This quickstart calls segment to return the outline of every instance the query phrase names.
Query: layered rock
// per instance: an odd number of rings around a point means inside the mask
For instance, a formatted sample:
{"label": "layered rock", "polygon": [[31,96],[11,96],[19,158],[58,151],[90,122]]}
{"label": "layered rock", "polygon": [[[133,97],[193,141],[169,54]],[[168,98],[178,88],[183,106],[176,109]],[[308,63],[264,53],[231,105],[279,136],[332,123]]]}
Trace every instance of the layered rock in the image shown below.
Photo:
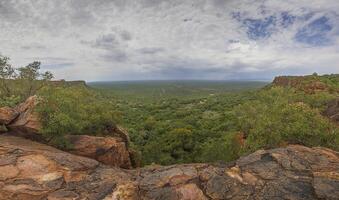
{"label": "layered rock", "polygon": [[0,124],[3,125],[7,125],[13,121],[19,114],[15,109],[7,107],[3,107],[1,108],[0,109]]}
{"label": "layered rock", "polygon": [[12,132],[10,133],[14,134],[27,138],[33,138],[39,140],[41,140],[41,136],[39,135],[39,131],[42,127],[40,122],[39,117],[36,112],[33,111],[38,103],[38,97],[36,96],[31,96],[24,102],[18,105],[14,110],[18,113],[19,113],[17,118],[15,120],[8,124],[8,129]]}
{"label": "layered rock", "polygon": [[168,200],[241,199],[339,199],[339,153],[325,148],[309,148],[295,145],[271,150],[262,150],[241,158],[235,162],[223,165],[201,164],[192,164],[176,165],[164,167],[156,166],[132,170],[123,170],[102,165],[94,160],[66,153],[48,146],[15,137],[0,136],[0,199],[18,199],[22,200],[47,199],[59,200],[64,199],[95,199],[134,200],[155,199]]}
{"label": "layered rock", "polygon": [[83,135],[69,135],[68,138],[72,146],[69,152],[74,154],[92,158],[105,164],[112,166],[126,168],[128,169],[132,167],[129,152],[126,143],[123,138],[117,137],[98,137]]}
{"label": "layered rock", "polygon": [[292,87],[298,90],[301,90],[309,94],[313,94],[320,91],[326,91],[329,89],[327,85],[324,83],[317,80],[309,80],[306,85],[305,81],[307,78],[308,77],[298,76],[278,76],[273,80],[272,84],[276,86],[287,87]]}

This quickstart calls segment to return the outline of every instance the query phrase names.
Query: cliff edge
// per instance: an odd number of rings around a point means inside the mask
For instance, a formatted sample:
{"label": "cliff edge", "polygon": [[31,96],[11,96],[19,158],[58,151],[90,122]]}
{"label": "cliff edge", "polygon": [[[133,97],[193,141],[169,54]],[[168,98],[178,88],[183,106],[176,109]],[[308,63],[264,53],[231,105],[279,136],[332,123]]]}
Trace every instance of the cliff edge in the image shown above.
{"label": "cliff edge", "polygon": [[131,170],[126,170],[101,164],[96,160],[68,153],[43,144],[17,137],[0,135],[0,199],[23,200],[47,199],[51,200],[86,199],[142,200],[146,199],[177,200],[181,199],[190,200],[221,199],[332,199],[339,199],[339,153],[325,148],[308,148],[303,146],[293,145],[271,150],[261,150],[247,156],[242,157],[233,163],[216,165],[212,164],[187,164],[168,166],[155,166]]}

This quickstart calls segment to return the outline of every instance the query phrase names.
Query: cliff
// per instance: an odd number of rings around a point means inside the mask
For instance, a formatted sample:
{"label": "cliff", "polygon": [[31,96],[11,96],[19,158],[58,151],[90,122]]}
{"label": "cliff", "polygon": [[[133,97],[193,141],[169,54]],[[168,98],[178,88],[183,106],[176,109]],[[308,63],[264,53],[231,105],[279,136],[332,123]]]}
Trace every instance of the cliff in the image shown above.
{"label": "cliff", "polygon": [[101,164],[95,160],[75,155],[55,149],[49,146],[17,137],[0,135],[0,199],[23,200],[45,199],[54,200],[79,199],[102,199],[127,200],[148,199],[175,200],[184,199],[188,200],[219,199],[303,199],[307,200],[316,199],[339,199],[339,153],[325,148],[309,148],[295,145],[271,150],[261,150],[247,156],[243,157],[232,163],[215,165],[211,164],[188,164],[168,166],[155,166],[132,170],[126,170]]}
{"label": "cliff", "polygon": [[308,94],[315,94],[315,93],[324,91],[332,93],[339,93],[339,85],[338,87],[339,79],[339,75],[337,74],[333,74],[329,75],[325,75],[321,76],[316,75],[300,76],[276,76],[271,85],[273,86],[290,87],[297,89],[295,90],[303,91]]}

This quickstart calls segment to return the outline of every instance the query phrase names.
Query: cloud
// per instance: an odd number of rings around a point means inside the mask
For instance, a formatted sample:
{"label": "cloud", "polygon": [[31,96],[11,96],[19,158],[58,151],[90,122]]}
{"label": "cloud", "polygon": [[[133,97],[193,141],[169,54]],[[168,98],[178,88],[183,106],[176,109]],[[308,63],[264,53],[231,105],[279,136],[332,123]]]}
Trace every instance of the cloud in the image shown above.
{"label": "cloud", "polygon": [[143,54],[154,54],[165,51],[165,50],[164,48],[154,47],[147,47],[139,49],[139,52]]}
{"label": "cloud", "polygon": [[74,63],[56,63],[54,64],[43,64],[42,67],[44,69],[51,70],[55,69],[53,70],[58,69],[63,69],[69,67],[71,67],[75,65]]}
{"label": "cloud", "polygon": [[322,73],[339,73],[339,12],[339,2],[335,0],[288,0],[284,1],[266,0],[174,0],[168,1],[160,0],[7,0],[0,2],[0,53],[11,57],[14,65],[21,66],[38,59],[42,61],[44,67],[53,71],[57,78],[95,80],[156,79],[261,79],[283,74],[300,74],[317,72]]}
{"label": "cloud", "polygon": [[116,47],[120,45],[118,40],[117,40],[115,35],[113,34],[106,34],[108,35],[103,35],[98,38],[93,42],[92,47],[97,48],[108,50],[115,49]]}

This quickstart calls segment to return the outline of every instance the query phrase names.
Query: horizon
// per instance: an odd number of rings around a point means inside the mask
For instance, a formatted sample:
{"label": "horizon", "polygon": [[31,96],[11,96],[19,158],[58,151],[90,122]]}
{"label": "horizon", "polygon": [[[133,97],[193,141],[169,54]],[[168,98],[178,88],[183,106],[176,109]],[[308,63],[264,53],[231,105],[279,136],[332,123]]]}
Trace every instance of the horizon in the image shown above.
{"label": "horizon", "polygon": [[0,55],[10,57],[14,67],[21,67],[36,60],[42,62],[42,70],[52,71],[56,79],[75,80],[83,80],[87,82],[169,80],[217,80],[221,81],[244,80],[273,80],[274,77],[282,75],[304,75],[316,72],[320,74],[339,74],[339,1],[335,0],[291,0],[283,1],[265,0],[227,0],[183,0],[164,1],[144,0],[64,0],[9,0],[0,2]]}
{"label": "horizon", "polygon": [[221,80],[203,79],[164,79],[160,80],[152,79],[145,80],[139,79],[141,80],[112,80],[104,81],[106,80],[100,81],[84,81],[87,83],[103,83],[122,82],[269,82],[272,80],[257,80],[251,79],[253,80],[247,79],[243,79],[241,80],[237,79],[231,80],[233,79],[225,80]]}

